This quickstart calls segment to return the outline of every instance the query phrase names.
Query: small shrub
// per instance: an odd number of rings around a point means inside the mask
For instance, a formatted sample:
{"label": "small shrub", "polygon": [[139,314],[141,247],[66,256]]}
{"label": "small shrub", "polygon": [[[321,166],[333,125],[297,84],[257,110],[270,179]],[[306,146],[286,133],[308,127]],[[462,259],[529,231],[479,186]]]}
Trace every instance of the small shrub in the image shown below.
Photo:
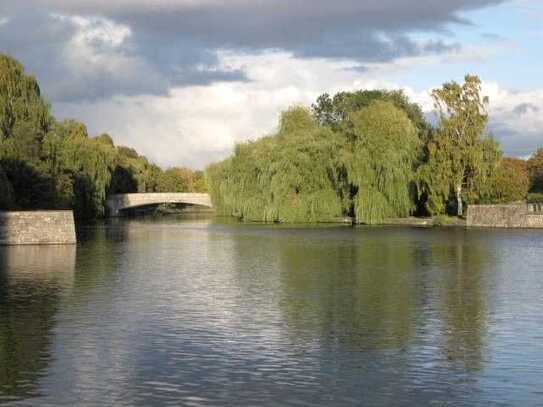
{"label": "small shrub", "polygon": [[543,193],[531,193],[529,194],[528,195],[528,203],[543,203]]}

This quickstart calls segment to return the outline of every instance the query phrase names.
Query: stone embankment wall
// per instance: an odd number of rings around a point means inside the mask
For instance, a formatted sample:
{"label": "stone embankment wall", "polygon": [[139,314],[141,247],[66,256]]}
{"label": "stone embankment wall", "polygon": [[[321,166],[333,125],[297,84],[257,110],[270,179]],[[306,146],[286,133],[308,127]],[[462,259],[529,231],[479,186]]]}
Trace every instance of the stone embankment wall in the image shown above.
{"label": "stone embankment wall", "polygon": [[530,204],[513,204],[509,205],[469,205],[467,212],[467,226],[480,227],[515,228],[543,228],[543,209],[540,205]]}
{"label": "stone embankment wall", "polygon": [[0,245],[19,245],[42,244],[75,244],[76,240],[75,223],[72,211],[25,211],[23,212],[0,212]]}

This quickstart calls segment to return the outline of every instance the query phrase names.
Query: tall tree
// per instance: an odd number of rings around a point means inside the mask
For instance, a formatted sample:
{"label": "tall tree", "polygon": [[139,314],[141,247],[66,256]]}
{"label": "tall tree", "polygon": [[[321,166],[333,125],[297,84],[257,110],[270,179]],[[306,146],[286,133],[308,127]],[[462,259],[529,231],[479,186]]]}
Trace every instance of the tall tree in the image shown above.
{"label": "tall tree", "polygon": [[415,181],[415,169],[418,162],[420,143],[416,129],[406,113],[390,102],[376,101],[358,112],[352,113],[350,119],[353,125],[354,142],[352,149],[347,151],[345,158],[349,180],[357,192],[354,198],[354,211],[357,222],[370,224],[382,222],[386,217],[407,217],[415,207],[414,185]]}
{"label": "tall tree", "polygon": [[42,144],[54,121],[47,103],[41,96],[40,88],[34,77],[27,75],[22,65],[14,59],[6,55],[0,54],[0,161],[6,176],[12,187],[12,199],[13,207],[25,209],[39,205],[43,208],[51,208],[55,206],[54,187],[54,181],[46,171],[45,158],[42,149]]}
{"label": "tall tree", "polygon": [[410,102],[406,95],[400,90],[361,90],[352,92],[339,92],[332,97],[326,93],[318,97],[317,101],[312,106],[312,112],[320,124],[331,127],[336,130],[349,123],[349,115],[354,112],[359,111],[376,101],[386,101],[391,103],[396,107],[404,111],[420,133],[421,138],[426,138],[430,131],[431,126],[427,122],[419,105]]}
{"label": "tall tree", "polygon": [[488,119],[486,109],[489,101],[487,97],[481,96],[481,81],[477,76],[467,75],[463,84],[452,82],[444,84],[442,88],[436,89],[432,92],[435,107],[439,115],[439,128],[432,136],[427,146],[427,164],[421,168],[421,191],[427,195],[429,210],[433,213],[443,212],[450,195],[454,196],[457,216],[462,216],[464,199],[469,200],[477,190],[479,186],[485,183],[492,172],[499,165],[500,153],[496,143],[484,134]]}
{"label": "tall tree", "polygon": [[338,137],[328,128],[320,126],[307,109],[297,106],[282,113],[278,133],[274,136],[264,137],[257,141],[237,145],[233,157],[207,168],[206,174],[207,182],[216,208],[223,214],[235,216],[245,220],[292,222],[312,222],[335,219],[343,214],[343,208],[334,183],[334,164],[338,158]]}
{"label": "tall tree", "polygon": [[35,78],[26,74],[22,65],[14,59],[4,54],[0,54],[0,140],[13,138],[18,126],[25,125],[25,133],[32,131],[35,141],[41,141],[48,131],[52,122],[49,106],[46,101],[42,98],[39,86]]}

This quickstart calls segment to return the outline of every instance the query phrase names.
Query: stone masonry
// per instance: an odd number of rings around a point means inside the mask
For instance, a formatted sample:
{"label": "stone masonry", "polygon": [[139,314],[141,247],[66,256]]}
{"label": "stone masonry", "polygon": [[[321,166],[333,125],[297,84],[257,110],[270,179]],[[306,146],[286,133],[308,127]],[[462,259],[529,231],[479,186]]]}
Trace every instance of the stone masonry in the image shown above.
{"label": "stone masonry", "polygon": [[467,212],[467,226],[480,227],[515,228],[543,228],[543,209],[540,205],[532,204],[512,204],[508,205],[469,205]]}
{"label": "stone masonry", "polygon": [[68,211],[33,211],[11,212],[0,212],[0,245],[61,244],[76,244],[75,224],[72,210]]}

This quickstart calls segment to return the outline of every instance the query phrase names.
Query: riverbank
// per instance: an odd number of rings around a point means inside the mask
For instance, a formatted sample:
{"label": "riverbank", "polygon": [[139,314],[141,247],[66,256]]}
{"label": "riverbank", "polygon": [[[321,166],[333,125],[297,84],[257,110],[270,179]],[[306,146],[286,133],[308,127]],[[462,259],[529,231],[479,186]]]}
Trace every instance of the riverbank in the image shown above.
{"label": "riverbank", "polygon": [[466,227],[466,220],[458,217],[442,216],[437,216],[435,217],[414,217],[402,218],[386,219],[383,224],[389,226],[404,226],[427,227],[439,226],[440,227],[448,226],[459,227]]}

